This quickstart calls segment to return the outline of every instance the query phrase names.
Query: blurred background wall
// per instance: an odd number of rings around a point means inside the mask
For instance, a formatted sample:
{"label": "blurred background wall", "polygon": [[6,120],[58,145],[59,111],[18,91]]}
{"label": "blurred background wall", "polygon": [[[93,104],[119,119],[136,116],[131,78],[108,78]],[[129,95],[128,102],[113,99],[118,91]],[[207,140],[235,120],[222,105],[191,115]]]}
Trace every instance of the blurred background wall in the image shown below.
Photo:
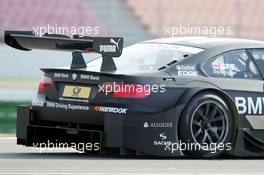
{"label": "blurred background wall", "polygon": [[[264,28],[262,20],[262,14],[264,10],[264,0],[222,0],[218,1],[208,0],[0,0],[0,132],[6,126],[6,130],[11,127],[3,124],[7,116],[12,119],[7,121],[12,124],[15,120],[15,107],[16,103],[29,102],[34,96],[41,74],[40,67],[47,67],[66,66],[70,64],[71,58],[71,53],[66,53],[34,50],[30,52],[19,51],[8,47],[4,44],[4,30],[34,30],[32,28],[52,26],[58,27],[62,26],[67,28],[74,27],[89,27],[88,35],[97,36],[121,36],[125,38],[125,46],[144,40],[161,37],[171,37],[195,35],[226,37],[246,38],[264,40]],[[220,35],[214,35],[207,32],[209,28],[211,33],[217,29],[224,29]]]}
{"label": "blurred background wall", "polygon": [[[172,37],[166,30],[181,26],[198,27],[218,27],[229,28],[229,33],[225,33],[219,37],[232,37],[258,39],[264,39],[264,33],[262,19],[262,13],[264,9],[264,1],[260,0],[223,0],[219,1],[207,0],[134,0],[112,0],[110,1],[102,0],[6,0],[0,0],[0,53],[1,51],[0,77],[37,77],[41,75],[38,67],[45,66],[59,66],[68,65],[71,58],[64,53],[57,53],[33,51],[32,53],[23,52],[14,50],[3,45],[4,30],[31,30],[35,27],[48,26],[46,25],[57,26],[72,27],[84,26],[93,28],[98,27],[99,31],[96,35],[107,36],[114,35],[125,37],[125,46],[141,41],[152,38],[165,37]],[[208,35],[205,33],[191,33],[185,32],[184,35]],[[173,37],[180,36],[184,34],[174,33]],[[13,66],[16,66],[16,71],[10,71]],[[95,35],[94,31],[89,35]]]}

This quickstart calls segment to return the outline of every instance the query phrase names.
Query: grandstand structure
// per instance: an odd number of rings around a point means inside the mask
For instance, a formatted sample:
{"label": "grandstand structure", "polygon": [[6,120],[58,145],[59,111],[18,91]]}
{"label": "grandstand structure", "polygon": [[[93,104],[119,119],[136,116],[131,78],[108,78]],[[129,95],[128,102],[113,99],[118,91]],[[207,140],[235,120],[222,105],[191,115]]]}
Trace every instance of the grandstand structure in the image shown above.
{"label": "grandstand structure", "polygon": [[3,30],[31,30],[33,26],[44,26],[48,24],[53,25],[70,27],[71,26],[100,26],[100,35],[107,36],[113,35],[118,36],[123,36],[125,39],[125,45],[129,45],[142,40],[160,37],[168,37],[163,28],[182,25],[183,26],[189,26],[208,27],[212,26],[219,27],[231,27],[231,33],[222,36],[231,37],[259,39],[264,39],[264,25],[262,22],[262,13],[264,10],[264,1],[260,0],[223,0],[219,1],[205,0],[142,0],[138,1],[134,0],[113,0],[109,1],[103,0],[11,0],[0,0],[0,41],[3,41]]}
{"label": "grandstand structure", "polygon": [[[0,50],[1,54],[0,61],[0,76],[1,82],[9,86],[10,82],[9,78],[14,78],[14,85],[18,79],[22,81],[29,78],[37,79],[43,74],[39,69],[42,67],[51,67],[68,66],[71,62],[71,53],[61,52],[34,50],[28,53],[8,47],[3,42],[5,30],[32,30],[34,26],[47,26],[47,24],[54,26],[76,27],[83,26],[100,27],[100,33],[94,35],[105,36],[122,36],[125,40],[124,44],[125,46],[149,39],[164,37],[170,37],[165,33],[164,28],[182,25],[196,26],[200,27],[204,26],[208,27],[213,26],[231,27],[232,34],[228,35],[224,35],[224,37],[230,37],[247,38],[264,40],[264,25],[262,22],[262,14],[264,10],[264,0],[220,0],[218,1],[208,0],[111,0],[0,0]],[[19,92],[13,96],[20,99],[34,93],[26,89],[23,93]],[[3,91],[3,85],[1,91],[4,94],[10,94],[8,89]]]}
{"label": "grandstand structure", "polygon": [[47,0],[43,1],[39,0],[11,0],[13,1],[5,0],[0,0],[0,29],[2,33],[5,30],[31,30],[35,27],[40,27],[49,25],[52,26],[78,27],[79,26],[98,26],[104,30],[101,31],[105,32],[103,25],[88,6],[84,6],[79,0]]}
{"label": "grandstand structure", "polygon": [[227,36],[228,37],[247,38],[263,40],[264,38],[264,26],[262,19],[264,8],[264,1],[260,0],[223,0],[219,1],[205,0],[198,0],[200,1],[192,0],[143,0],[139,1],[131,0],[125,0],[126,4],[132,12],[147,29],[152,35],[162,37],[164,36],[164,27],[183,25],[206,27],[215,26],[231,27],[232,33]]}
{"label": "grandstand structure", "polygon": [[81,26],[100,27],[100,33],[93,32],[95,35],[104,36],[114,35],[119,36],[123,36],[125,39],[125,45],[127,45],[150,38],[149,34],[135,17],[128,9],[122,0],[112,0],[110,1],[100,0],[28,0],[0,0],[0,40],[3,41],[3,36],[4,30],[31,30],[35,27],[46,26],[49,24],[50,26],[71,27],[79,27]]}

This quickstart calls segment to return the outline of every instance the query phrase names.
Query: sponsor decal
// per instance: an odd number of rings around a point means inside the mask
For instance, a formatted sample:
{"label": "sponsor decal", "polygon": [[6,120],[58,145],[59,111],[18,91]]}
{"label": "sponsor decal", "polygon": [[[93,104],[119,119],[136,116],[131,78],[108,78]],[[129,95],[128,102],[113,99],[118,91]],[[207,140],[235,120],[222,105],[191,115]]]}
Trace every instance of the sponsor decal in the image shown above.
{"label": "sponsor decal", "polygon": [[167,137],[165,133],[161,133],[160,135],[159,133],[159,140],[153,141],[153,145],[157,146],[158,145],[169,145],[173,142],[167,140],[166,141]]}
{"label": "sponsor decal", "polygon": [[64,73],[54,73],[54,77],[57,78],[68,78],[70,76],[68,74]]}
{"label": "sponsor decal", "polygon": [[116,46],[114,45],[100,45],[100,52],[116,52]]}
{"label": "sponsor decal", "polygon": [[149,127],[154,128],[166,128],[171,127],[169,128],[173,127],[173,126],[172,122],[149,122],[151,123],[145,122],[143,126],[145,128]]}
{"label": "sponsor decal", "polygon": [[219,63],[212,63],[211,65],[212,69],[219,70],[220,70],[220,66],[221,67]]}
{"label": "sponsor decal", "polygon": [[173,77],[167,77],[162,79],[165,81],[175,81],[175,78]]}
{"label": "sponsor decal", "polygon": [[81,92],[81,88],[77,86],[73,88],[73,95],[71,96],[78,97],[79,97],[79,93]]}
{"label": "sponsor decal", "polygon": [[198,72],[196,71],[178,71],[178,75],[183,76],[198,76]]}
{"label": "sponsor decal", "polygon": [[36,106],[41,107],[45,104],[43,103],[45,102],[39,101],[34,100],[33,102],[32,100],[32,106]]}
{"label": "sponsor decal", "polygon": [[76,75],[78,74],[74,73],[72,75],[72,80],[76,80],[78,76]]}
{"label": "sponsor decal", "polygon": [[164,134],[166,133],[162,133],[158,136],[160,136],[161,140],[164,140],[168,137]]}
{"label": "sponsor decal", "polygon": [[196,69],[194,65],[178,65],[177,64],[176,69],[179,70],[191,71],[195,71]]}
{"label": "sponsor decal", "polygon": [[89,100],[85,99],[80,99],[72,98],[68,98],[60,97],[59,100],[65,101],[78,102],[82,102],[89,103]]}
{"label": "sponsor decal", "polygon": [[215,63],[211,63],[211,68],[212,66],[213,72],[214,74],[219,75],[231,77],[234,77],[239,70],[235,65],[236,64],[229,64]]}
{"label": "sponsor decal", "polygon": [[90,95],[91,89],[91,87],[78,86],[74,86],[66,85],[64,88],[62,96],[65,97],[75,98],[79,98],[88,99]]}
{"label": "sponsor decal", "polygon": [[237,66],[236,68],[235,64],[225,64],[217,63],[213,63],[211,64],[212,68],[212,69],[226,71],[231,71],[229,70],[233,71],[236,71],[237,70]]}
{"label": "sponsor decal", "polygon": [[50,108],[54,108],[68,110],[83,110],[87,111],[89,110],[89,106],[80,105],[66,104],[55,102],[47,102],[46,105],[46,107]]}
{"label": "sponsor decal", "polygon": [[96,112],[100,112],[111,113],[126,114],[128,109],[126,108],[111,107],[101,106],[95,106],[94,109]]}
{"label": "sponsor decal", "polygon": [[118,39],[116,42],[115,40],[111,38],[110,41],[110,43],[114,44],[119,51],[119,43],[121,39]]}
{"label": "sponsor decal", "polygon": [[99,76],[89,75],[84,74],[80,74],[80,79],[89,80],[97,80],[98,81],[99,80]]}
{"label": "sponsor decal", "polygon": [[235,97],[235,104],[237,108],[239,114],[249,114],[260,115],[264,113],[263,109],[264,103],[264,97]]}
{"label": "sponsor decal", "polygon": [[143,126],[145,128],[149,127],[148,123],[146,121]]}
{"label": "sponsor decal", "polygon": [[110,45],[99,45],[99,48],[100,52],[111,52],[115,53],[115,52],[119,51],[119,43],[121,39],[118,39],[116,42],[115,40],[111,38],[110,41],[110,43],[113,43]]}
{"label": "sponsor decal", "polygon": [[177,65],[176,67],[177,71],[177,75],[184,76],[198,76],[198,71],[197,73],[196,69],[194,65]]}

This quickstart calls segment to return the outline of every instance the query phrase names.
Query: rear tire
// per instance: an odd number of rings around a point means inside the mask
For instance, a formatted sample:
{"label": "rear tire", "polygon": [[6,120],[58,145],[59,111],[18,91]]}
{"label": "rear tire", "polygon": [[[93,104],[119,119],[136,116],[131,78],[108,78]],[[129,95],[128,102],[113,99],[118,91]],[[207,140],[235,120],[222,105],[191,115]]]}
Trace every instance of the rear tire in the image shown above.
{"label": "rear tire", "polygon": [[232,146],[234,121],[234,116],[232,116],[231,110],[227,102],[223,98],[218,95],[214,93],[200,93],[191,99],[189,103],[187,104],[179,123],[179,137],[182,143],[190,145],[187,150],[183,150],[184,153],[195,157],[204,157],[208,158],[213,157],[218,157],[231,150]]}

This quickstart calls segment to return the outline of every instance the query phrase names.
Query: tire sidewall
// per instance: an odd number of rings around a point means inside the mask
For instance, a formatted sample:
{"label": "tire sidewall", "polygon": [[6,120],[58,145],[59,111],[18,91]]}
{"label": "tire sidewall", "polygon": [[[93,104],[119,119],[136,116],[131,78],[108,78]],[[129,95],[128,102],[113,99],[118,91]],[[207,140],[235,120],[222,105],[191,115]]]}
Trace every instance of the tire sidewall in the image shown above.
{"label": "tire sidewall", "polygon": [[[233,135],[234,119],[232,114],[231,109],[226,101],[217,94],[213,93],[202,93],[195,95],[189,102],[186,106],[182,114],[179,125],[179,137],[182,143],[195,143],[195,141],[192,135],[191,126],[191,121],[194,114],[194,113],[200,105],[201,104],[208,101],[214,102],[219,105],[221,109],[223,109],[227,116],[228,127],[228,131],[226,134],[224,141],[220,143],[225,145],[230,144],[231,148],[232,147]],[[182,151],[185,153],[192,156],[197,157],[208,157],[206,158],[214,157],[218,157],[224,154],[230,150],[223,149],[225,150],[218,150],[216,153],[212,154],[208,154],[208,152],[199,150],[193,151],[195,150],[188,150]]]}

